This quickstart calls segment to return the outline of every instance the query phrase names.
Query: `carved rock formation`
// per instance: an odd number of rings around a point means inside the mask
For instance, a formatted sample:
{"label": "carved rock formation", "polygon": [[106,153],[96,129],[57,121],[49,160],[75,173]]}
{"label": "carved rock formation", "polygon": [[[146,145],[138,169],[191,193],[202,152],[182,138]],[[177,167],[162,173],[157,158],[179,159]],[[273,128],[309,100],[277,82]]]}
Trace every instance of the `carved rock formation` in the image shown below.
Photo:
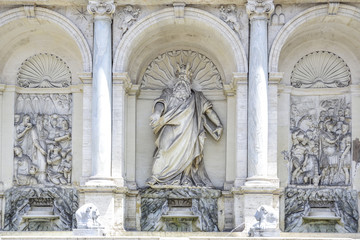
{"label": "carved rock formation", "polygon": [[202,231],[211,232],[218,231],[218,213],[217,202],[222,193],[218,190],[202,188],[162,188],[154,189],[148,188],[140,192],[141,200],[141,231]]}
{"label": "carved rock formation", "polygon": [[5,193],[5,212],[4,231],[70,231],[76,227],[75,216],[75,212],[78,208],[78,195],[76,190],[72,188],[50,187],[30,187],[25,186],[21,187],[15,187],[8,189]]}

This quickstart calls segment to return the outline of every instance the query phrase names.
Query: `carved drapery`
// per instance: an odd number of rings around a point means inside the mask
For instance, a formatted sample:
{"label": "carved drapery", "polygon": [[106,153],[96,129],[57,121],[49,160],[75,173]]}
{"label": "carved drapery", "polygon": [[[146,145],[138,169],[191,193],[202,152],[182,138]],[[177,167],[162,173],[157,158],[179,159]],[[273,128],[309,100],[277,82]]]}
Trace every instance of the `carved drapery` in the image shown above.
{"label": "carved drapery", "polygon": [[167,87],[172,87],[176,81],[175,73],[178,66],[189,64],[192,74],[192,88],[196,90],[219,90],[223,88],[221,76],[216,66],[209,58],[202,54],[191,50],[175,50],[166,52],[160,55],[150,63],[145,72],[142,79],[141,86],[142,89],[163,89]]}
{"label": "carved drapery", "polygon": [[328,88],[345,87],[349,85],[351,80],[351,76],[349,68],[342,58],[333,53],[325,51],[317,51],[306,55],[299,60],[296,64],[292,72],[291,77],[291,86],[298,88]]}

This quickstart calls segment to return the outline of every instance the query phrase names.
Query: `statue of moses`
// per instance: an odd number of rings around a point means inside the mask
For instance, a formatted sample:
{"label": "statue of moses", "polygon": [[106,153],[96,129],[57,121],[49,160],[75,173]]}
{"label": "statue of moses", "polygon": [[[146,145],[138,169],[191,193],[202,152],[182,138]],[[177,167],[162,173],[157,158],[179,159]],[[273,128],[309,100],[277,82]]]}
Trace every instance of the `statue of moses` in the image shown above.
{"label": "statue of moses", "polygon": [[220,139],[223,129],[221,122],[217,114],[212,108],[212,103],[206,98],[202,92],[191,89],[191,72],[188,65],[180,65],[176,72],[176,82],[173,87],[164,89],[160,97],[154,101],[153,112],[150,118],[150,124],[157,137],[155,142],[156,148],[154,155],[154,163],[152,171],[152,175],[147,181],[148,185],[169,185],[188,186],[209,187],[213,186],[206,172],[203,159],[203,154],[206,131],[216,140]]}

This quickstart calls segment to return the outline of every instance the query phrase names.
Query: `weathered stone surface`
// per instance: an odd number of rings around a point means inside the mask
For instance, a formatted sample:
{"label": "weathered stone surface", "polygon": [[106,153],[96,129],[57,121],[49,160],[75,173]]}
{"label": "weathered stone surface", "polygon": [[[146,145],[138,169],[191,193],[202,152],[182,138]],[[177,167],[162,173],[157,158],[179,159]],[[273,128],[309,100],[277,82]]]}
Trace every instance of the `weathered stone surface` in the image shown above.
{"label": "weathered stone surface", "polygon": [[337,96],[330,97],[316,96],[293,96],[291,99],[292,102],[291,107],[290,130],[292,143],[290,154],[283,152],[284,156],[288,160],[290,184],[299,185],[349,185],[351,182],[351,168],[352,164],[351,153],[351,107],[349,99],[345,96],[341,97]]}
{"label": "weathered stone surface", "polygon": [[219,190],[204,188],[164,188],[154,189],[150,188],[140,191],[141,201],[141,230],[146,231],[202,231],[211,232],[218,231],[218,213],[217,202],[221,194]]}
{"label": "weathered stone surface", "polygon": [[4,231],[70,231],[76,227],[75,212],[78,207],[78,192],[73,188],[49,187],[27,187],[15,187],[8,189],[5,193],[5,216]]}
{"label": "weathered stone surface", "polygon": [[357,232],[358,226],[358,208],[357,191],[338,188],[286,188],[285,193],[285,221],[286,231],[293,232],[347,232],[352,233]]}

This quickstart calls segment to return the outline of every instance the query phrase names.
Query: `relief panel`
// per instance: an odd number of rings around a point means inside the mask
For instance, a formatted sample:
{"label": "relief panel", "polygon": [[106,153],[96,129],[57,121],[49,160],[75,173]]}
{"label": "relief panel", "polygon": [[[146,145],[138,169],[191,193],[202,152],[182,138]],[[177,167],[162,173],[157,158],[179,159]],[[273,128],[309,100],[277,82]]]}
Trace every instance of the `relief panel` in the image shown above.
{"label": "relief panel", "polygon": [[347,185],[351,184],[351,109],[349,97],[345,96],[305,96],[291,96],[291,107],[290,132],[292,145],[289,153],[283,152],[289,164],[290,183],[297,185]]}

